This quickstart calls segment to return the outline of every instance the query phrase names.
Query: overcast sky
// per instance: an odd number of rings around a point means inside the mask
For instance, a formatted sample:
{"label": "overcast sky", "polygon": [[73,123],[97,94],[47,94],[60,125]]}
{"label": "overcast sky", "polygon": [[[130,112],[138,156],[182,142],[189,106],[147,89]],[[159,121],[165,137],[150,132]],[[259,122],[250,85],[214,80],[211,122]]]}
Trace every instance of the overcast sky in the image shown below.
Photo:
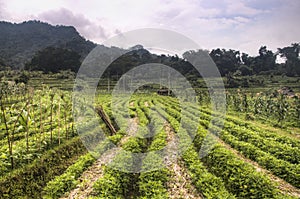
{"label": "overcast sky", "polygon": [[108,38],[118,33],[141,28],[160,28],[169,29],[183,34],[189,37],[198,43],[202,48],[211,49],[216,47],[237,49],[252,55],[256,55],[260,46],[265,45],[274,51],[279,47],[287,46],[296,42],[300,42],[300,0],[114,0],[110,1],[106,0],[35,0],[0,0],[0,21],[21,22],[34,19],[44,21],[54,25],[74,25],[81,35],[90,40],[100,44]]}

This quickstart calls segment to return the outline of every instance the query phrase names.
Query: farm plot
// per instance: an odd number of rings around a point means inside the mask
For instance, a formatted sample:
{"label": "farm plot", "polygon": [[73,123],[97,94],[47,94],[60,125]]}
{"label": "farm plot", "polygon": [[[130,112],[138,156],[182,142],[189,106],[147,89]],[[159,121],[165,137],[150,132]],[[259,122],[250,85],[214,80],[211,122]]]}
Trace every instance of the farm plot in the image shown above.
{"label": "farm plot", "polygon": [[[211,117],[221,118],[220,113],[213,113],[207,107],[188,104],[182,107],[176,98],[164,96],[136,94],[131,97],[130,102],[120,99],[115,100],[115,109],[112,108],[110,95],[99,95],[95,102],[95,107],[101,107],[116,130],[114,135],[99,117],[91,118],[80,122],[80,127],[75,128],[72,112],[71,93],[66,91],[55,91],[48,88],[34,92],[28,90],[10,91],[14,94],[2,95],[1,101],[0,170],[0,198],[16,198],[20,197],[35,198],[279,198],[300,198],[300,140],[287,133],[278,133],[279,128],[259,128],[254,121],[249,122],[228,114],[223,121]],[[82,139],[91,141],[96,150],[89,154],[82,142]],[[89,115],[95,115],[95,109],[80,110]],[[200,156],[203,147],[210,144],[205,156]],[[99,128],[104,130],[104,138],[98,135]],[[177,153],[179,148],[184,148],[181,154]],[[84,132],[79,138],[77,131]],[[137,159],[136,154],[145,154]],[[121,108],[128,105],[128,110]]]}
{"label": "farm plot", "polygon": [[[137,123],[144,127],[142,132],[129,132],[129,127],[123,136],[115,142],[117,146],[130,152],[136,153],[155,152],[147,154],[141,161],[139,167],[146,168],[152,165],[167,165],[158,170],[137,173],[125,172],[115,166],[126,167],[130,168],[138,165],[132,165],[135,161],[131,153],[116,153],[109,157],[111,162],[120,162],[120,165],[108,166],[101,162],[97,162],[85,171],[96,167],[101,171],[98,179],[90,180],[84,173],[78,178],[75,189],[67,188],[63,194],[64,198],[172,198],[294,198],[298,198],[300,193],[299,188],[298,164],[296,156],[287,157],[283,155],[279,156],[277,150],[287,155],[291,150],[297,155],[298,147],[298,141],[287,136],[277,135],[273,131],[261,132],[253,126],[246,125],[241,121],[226,117],[224,129],[220,131],[220,138],[216,138],[217,142],[206,157],[200,158],[198,153],[206,137],[209,133],[210,111],[199,107],[201,118],[195,118],[193,112],[196,107],[191,107],[186,110],[181,110],[178,102],[174,98],[138,95],[133,97],[129,105],[132,124]],[[199,127],[193,140],[193,145],[187,147],[183,154],[174,162],[168,162],[168,155],[176,155],[176,151],[171,151],[163,158],[155,153],[169,145],[178,145],[174,139],[176,135],[181,139],[187,139],[196,132],[189,132],[195,126]],[[267,158],[269,164],[254,158],[247,153],[261,153],[260,159]],[[255,143],[251,138],[257,142],[271,139],[267,148],[262,143]],[[240,146],[251,146],[254,151],[248,151]],[[181,124],[181,117],[188,117],[188,122]],[[289,169],[280,169],[281,173],[277,173],[276,170],[290,165]],[[211,125],[218,130],[218,121]],[[150,134],[154,137],[142,136],[138,134]],[[229,137],[235,140],[236,145],[231,143]],[[120,105],[125,104],[120,99]],[[183,130],[179,130],[180,124]],[[233,133],[237,131],[242,133]]]}

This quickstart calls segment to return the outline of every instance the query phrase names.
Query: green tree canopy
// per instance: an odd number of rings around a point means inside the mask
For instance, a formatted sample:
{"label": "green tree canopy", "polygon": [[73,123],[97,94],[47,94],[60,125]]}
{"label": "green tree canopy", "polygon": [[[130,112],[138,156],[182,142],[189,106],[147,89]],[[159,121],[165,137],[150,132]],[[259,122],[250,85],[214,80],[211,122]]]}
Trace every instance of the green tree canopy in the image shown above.
{"label": "green tree canopy", "polygon": [[299,43],[295,43],[290,46],[282,48],[279,48],[278,51],[280,56],[286,59],[285,66],[286,72],[288,76],[295,76],[300,75],[300,59],[299,55],[300,47]]}
{"label": "green tree canopy", "polygon": [[6,63],[4,62],[5,61],[0,58],[0,70],[4,70],[6,66]]}
{"label": "green tree canopy", "polygon": [[254,61],[253,61],[254,63],[252,64],[253,70],[257,73],[262,72],[260,71],[265,71],[274,70],[276,66],[276,54],[275,54],[270,50],[268,50],[266,46],[262,46],[259,50],[259,56],[255,57]]}
{"label": "green tree canopy", "polygon": [[237,70],[241,63],[240,57],[240,53],[241,52],[230,49],[228,50],[222,49],[222,50],[218,48],[211,51],[210,54],[211,58],[213,59],[217,66],[222,76],[224,76],[229,73],[231,72],[235,72]]}
{"label": "green tree canopy", "polygon": [[28,70],[38,70],[46,72],[53,72],[55,73],[60,71],[61,70],[65,70],[69,69],[76,72],[79,68],[81,64],[80,61],[80,55],[77,53],[73,51],[66,49],[60,48],[48,47],[43,50],[38,52],[32,59],[32,60],[25,65],[25,69]]}

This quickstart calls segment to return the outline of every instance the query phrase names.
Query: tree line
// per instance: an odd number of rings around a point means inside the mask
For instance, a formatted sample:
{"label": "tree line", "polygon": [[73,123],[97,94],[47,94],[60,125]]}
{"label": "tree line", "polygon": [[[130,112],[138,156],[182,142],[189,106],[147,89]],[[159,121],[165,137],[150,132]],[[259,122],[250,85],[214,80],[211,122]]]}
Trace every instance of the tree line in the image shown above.
{"label": "tree line", "polygon": [[[175,55],[160,55],[152,54],[148,51],[142,48],[143,47],[128,52],[117,59],[110,65],[105,74],[107,76],[120,76],[132,68],[139,65],[147,63],[161,63],[170,66],[184,75],[192,78],[196,76],[200,76],[192,65],[185,58],[190,55],[201,56],[204,54],[208,54],[215,63],[220,72],[221,76],[236,75],[244,76],[259,75],[275,75],[300,76],[300,64],[299,53],[300,47],[299,43],[294,43],[289,46],[280,48],[275,52],[268,49],[266,45],[259,48],[257,56],[251,56],[246,53],[231,49],[222,49],[218,48],[210,51],[205,50],[189,51],[184,53],[182,58]],[[70,70],[77,72],[81,64],[82,57],[74,51],[61,48],[50,47],[38,52],[25,66],[25,70],[38,70],[47,73],[51,72],[56,73],[62,70]],[[285,61],[282,63],[277,63],[276,60],[279,56]],[[0,65],[4,65],[3,60]]]}
{"label": "tree line", "polygon": [[[258,54],[258,56],[251,56],[245,53],[231,49],[227,50],[223,49],[216,49],[212,50],[209,54],[216,64],[222,76],[232,73],[238,72],[242,75],[267,74],[281,75],[284,74],[288,76],[300,76],[300,65],[299,52],[300,48],[299,43],[295,43],[288,47],[278,48],[277,52],[273,52],[265,46],[260,47]],[[276,63],[277,56],[281,57],[286,63]]]}

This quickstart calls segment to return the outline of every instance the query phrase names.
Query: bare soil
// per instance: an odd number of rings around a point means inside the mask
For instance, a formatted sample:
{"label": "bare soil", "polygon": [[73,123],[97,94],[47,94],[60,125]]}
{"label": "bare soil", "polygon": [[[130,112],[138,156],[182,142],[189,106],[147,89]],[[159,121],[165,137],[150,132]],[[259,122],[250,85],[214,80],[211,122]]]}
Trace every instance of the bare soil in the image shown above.
{"label": "bare soil", "polygon": [[165,122],[165,130],[167,134],[167,140],[169,148],[168,156],[165,157],[165,163],[167,167],[171,172],[171,179],[167,184],[168,193],[170,198],[175,199],[199,199],[203,198],[198,192],[194,186],[193,186],[191,178],[188,173],[185,167],[184,166],[183,160],[178,156],[177,151],[177,143],[175,134],[169,123]]}
{"label": "bare soil", "polygon": [[149,107],[149,105],[148,101],[145,101],[144,104],[146,107]]}
{"label": "bare soil", "polygon": [[121,146],[131,137],[134,137],[138,129],[138,118],[136,117],[132,118],[129,119],[129,124],[127,130],[127,135],[124,136],[121,140],[118,145]]}
{"label": "bare soil", "polygon": [[[83,199],[87,198],[92,195],[93,195],[93,185],[99,178],[103,177],[103,166],[106,165],[112,161],[115,156],[121,149],[122,148],[116,147],[106,152],[90,167],[84,172],[83,173],[79,179],[80,183],[76,188],[70,191],[70,193],[66,193],[65,196],[61,197],[61,199]],[[137,130],[138,126],[138,118],[132,118],[131,117],[129,126],[127,132],[128,134],[122,138],[120,142],[119,141],[119,146],[126,142],[127,139],[135,134]]]}
{"label": "bare soil", "polygon": [[70,193],[64,195],[61,199],[84,199],[91,195],[92,195],[93,189],[93,185],[97,180],[103,176],[103,166],[108,162],[110,162],[118,151],[118,150],[119,149],[115,148],[111,150],[110,150],[105,153],[90,167],[84,172],[83,173],[79,179],[80,182],[75,189],[71,190]]}

